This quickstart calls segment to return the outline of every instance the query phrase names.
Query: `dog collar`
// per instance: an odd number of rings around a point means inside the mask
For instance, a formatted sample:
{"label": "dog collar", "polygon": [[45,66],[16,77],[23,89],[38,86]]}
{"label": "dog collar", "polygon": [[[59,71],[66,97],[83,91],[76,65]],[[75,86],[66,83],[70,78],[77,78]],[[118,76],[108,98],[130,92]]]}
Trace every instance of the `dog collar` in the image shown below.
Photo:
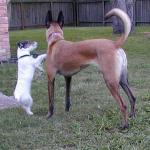
{"label": "dog collar", "polygon": [[25,54],[27,55],[23,55],[18,58],[18,60],[25,57],[30,56],[32,55]]}
{"label": "dog collar", "polygon": [[62,32],[52,32],[48,37],[49,40],[52,36],[53,35],[59,35],[63,40],[61,33]]}

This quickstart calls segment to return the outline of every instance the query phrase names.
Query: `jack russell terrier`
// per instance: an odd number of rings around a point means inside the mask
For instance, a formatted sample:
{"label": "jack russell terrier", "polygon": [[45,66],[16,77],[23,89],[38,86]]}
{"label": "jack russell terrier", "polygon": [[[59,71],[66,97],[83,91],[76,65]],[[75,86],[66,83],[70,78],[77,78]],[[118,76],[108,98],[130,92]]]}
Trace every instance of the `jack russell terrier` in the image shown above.
{"label": "jack russell terrier", "polygon": [[33,58],[33,56],[29,53],[33,51],[37,48],[37,42],[24,41],[18,43],[17,55],[18,61],[18,78],[16,87],[14,92],[14,96],[15,98],[28,115],[33,115],[33,111],[32,113],[31,108],[33,101],[33,100],[31,96],[31,85],[35,70],[37,68],[43,71],[43,68],[40,66],[42,62],[46,57],[46,54],[39,55],[37,58]]}
{"label": "jack russell terrier", "polygon": [[70,89],[71,79],[72,75],[73,75],[89,65],[92,64],[96,65],[102,74],[106,84],[112,95],[118,104],[121,112],[123,116],[124,121],[121,127],[124,129],[129,127],[128,121],[128,117],[127,108],[125,103],[123,99],[119,93],[119,86],[121,86],[128,97],[131,105],[131,110],[130,117],[135,116],[135,103],[136,99],[131,90],[128,82],[127,71],[127,60],[126,55],[124,51],[121,47],[126,40],[130,32],[131,27],[131,23],[128,15],[121,10],[116,8],[115,8],[106,13],[106,19],[114,15],[118,17],[123,21],[124,27],[124,32],[120,38],[115,41],[110,40],[106,39],[95,39],[76,42],[66,41],[63,36],[63,32],[62,28],[64,23],[64,17],[62,11],[60,11],[58,17],[57,21],[53,21],[51,11],[47,11],[46,22],[45,21],[47,29],[46,32],[46,37],[48,45],[47,55],[46,60],[46,67],[48,79],[48,83],[49,103],[48,117],[51,117],[53,115],[54,107],[54,80],[57,73],[58,73],[64,76],[66,80],[66,111],[69,111],[70,105]]}

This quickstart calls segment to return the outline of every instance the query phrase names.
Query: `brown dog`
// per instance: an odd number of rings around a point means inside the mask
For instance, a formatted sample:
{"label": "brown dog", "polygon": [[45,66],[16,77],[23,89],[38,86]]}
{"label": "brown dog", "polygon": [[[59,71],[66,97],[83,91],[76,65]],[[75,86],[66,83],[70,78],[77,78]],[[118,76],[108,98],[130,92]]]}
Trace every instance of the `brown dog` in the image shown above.
{"label": "brown dog", "polygon": [[130,20],[126,13],[121,10],[116,8],[107,13],[106,16],[107,18],[115,15],[119,17],[123,22],[125,31],[123,35],[116,41],[105,39],[96,39],[88,40],[77,42],[72,42],[64,40],[62,26],[63,28],[64,20],[62,10],[59,14],[57,22],[52,20],[52,16],[49,10],[46,17],[46,27],[47,25],[46,37],[48,44],[47,56],[46,61],[46,66],[48,78],[49,107],[48,116],[49,117],[53,116],[54,102],[54,83],[55,75],[58,73],[64,76],[66,80],[66,111],[69,111],[70,103],[70,90],[71,76],[79,71],[83,68],[91,64],[95,64],[99,69],[103,75],[106,84],[112,95],[116,100],[123,115],[124,121],[122,128],[128,128],[128,114],[126,110],[127,108],[122,98],[119,93],[119,86],[120,84],[127,95],[130,101],[131,107],[131,111],[130,116],[135,116],[135,98],[130,88],[128,83],[127,72],[127,61],[125,52],[120,48],[126,40],[129,34],[131,27]]}

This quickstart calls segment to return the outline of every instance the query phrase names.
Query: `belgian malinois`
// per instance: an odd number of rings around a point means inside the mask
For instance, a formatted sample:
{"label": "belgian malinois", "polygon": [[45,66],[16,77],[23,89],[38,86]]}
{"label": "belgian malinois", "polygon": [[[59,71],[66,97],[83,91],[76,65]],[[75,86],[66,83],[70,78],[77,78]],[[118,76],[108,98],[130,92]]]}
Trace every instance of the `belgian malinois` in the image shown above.
{"label": "belgian malinois", "polygon": [[106,19],[114,15],[119,17],[123,21],[124,27],[124,33],[120,38],[115,41],[110,40],[106,39],[95,39],[76,42],[66,41],[63,36],[63,32],[62,28],[64,23],[64,18],[62,10],[59,13],[57,21],[53,21],[51,11],[48,11],[46,18],[46,25],[47,29],[46,33],[46,37],[48,45],[47,55],[46,62],[46,67],[48,78],[49,107],[48,116],[49,117],[53,116],[54,104],[54,83],[55,75],[58,73],[64,76],[66,80],[66,111],[69,111],[70,105],[70,89],[71,79],[72,75],[73,75],[89,65],[92,64],[96,65],[102,74],[106,84],[112,95],[118,104],[121,112],[122,112],[124,121],[122,127],[124,129],[129,127],[128,120],[128,116],[126,104],[125,104],[123,99],[119,93],[119,86],[121,86],[127,95],[130,101],[131,106],[131,110],[130,117],[135,116],[135,102],[136,100],[129,86],[127,74],[127,62],[126,55],[124,51],[121,47],[126,40],[130,32],[131,26],[130,20],[127,14],[120,9],[114,8],[106,14]]}

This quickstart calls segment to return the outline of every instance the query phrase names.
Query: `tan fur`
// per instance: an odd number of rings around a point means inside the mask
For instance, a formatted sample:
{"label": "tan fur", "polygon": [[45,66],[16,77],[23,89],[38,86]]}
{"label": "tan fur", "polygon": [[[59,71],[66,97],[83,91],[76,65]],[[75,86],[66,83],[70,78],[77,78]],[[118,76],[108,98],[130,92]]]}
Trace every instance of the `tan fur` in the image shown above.
{"label": "tan fur", "polygon": [[116,16],[118,16],[123,22],[124,26],[124,30],[125,30],[121,37],[116,41],[115,42],[116,47],[118,47],[118,48],[122,46],[126,40],[130,32],[131,28],[131,24],[130,19],[126,13],[125,13],[121,10],[117,8],[115,8],[113,9],[107,13],[105,17],[108,18],[115,15]]}

